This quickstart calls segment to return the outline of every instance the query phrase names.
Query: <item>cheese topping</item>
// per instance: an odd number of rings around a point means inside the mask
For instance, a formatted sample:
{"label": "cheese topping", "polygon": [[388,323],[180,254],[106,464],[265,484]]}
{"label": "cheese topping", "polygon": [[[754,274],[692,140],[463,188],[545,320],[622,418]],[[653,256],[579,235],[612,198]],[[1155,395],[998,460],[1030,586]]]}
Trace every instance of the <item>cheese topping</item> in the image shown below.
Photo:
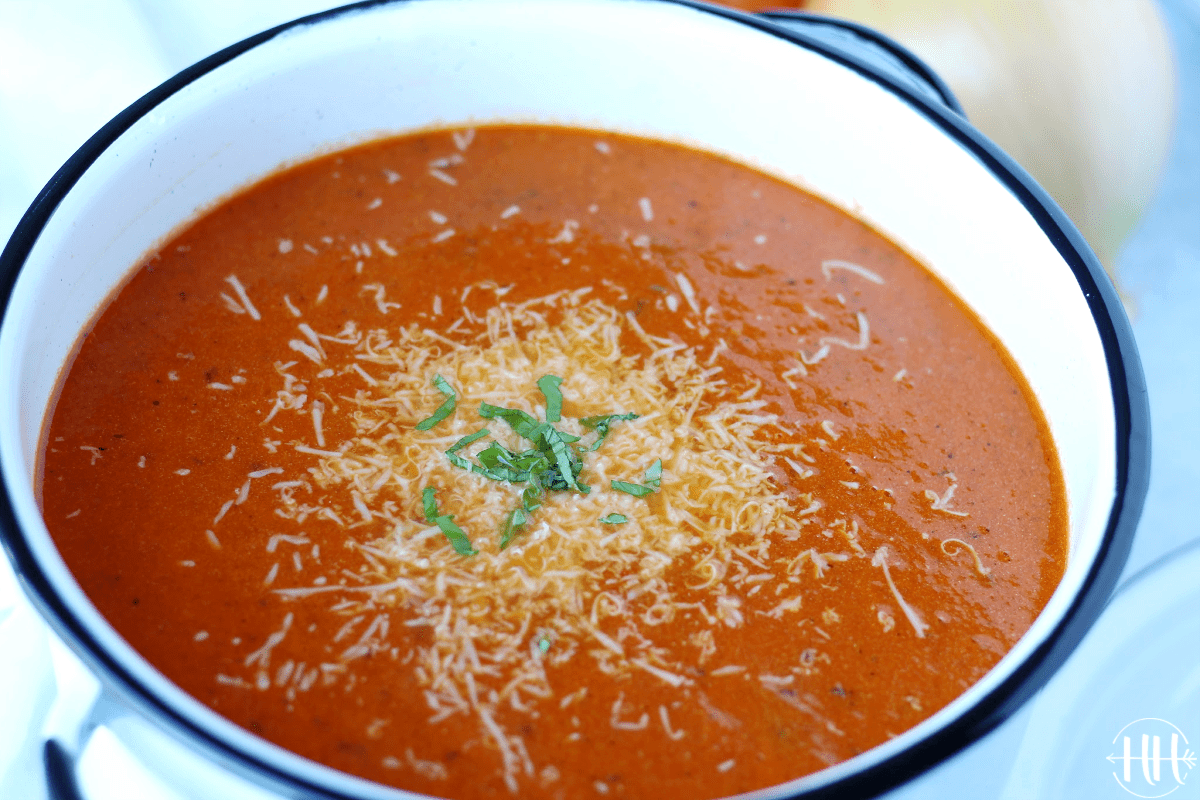
{"label": "cheese topping", "polygon": [[[415,652],[414,665],[434,721],[456,714],[475,715],[482,736],[499,749],[510,789],[524,769],[519,736],[504,726],[501,707],[528,709],[554,694],[545,667],[587,657],[613,677],[639,671],[678,689],[693,682],[686,676],[697,652],[658,633],[659,625],[685,613],[708,625],[743,626],[742,597],[763,580],[733,566],[736,559],[765,570],[774,537],[797,538],[800,514],[820,501],[789,496],[774,479],[773,455],[795,449],[796,435],[754,398],[758,387],[730,386],[719,367],[705,366],[697,349],[647,334],[631,319],[582,288],[512,305],[499,300],[485,315],[459,327],[452,338],[412,325],[394,334],[347,327],[338,338],[326,337],[319,365],[363,373],[367,384],[355,396],[312,407],[315,446],[297,442],[295,450],[315,457],[304,481],[276,483],[279,516],[301,523],[315,515],[360,533],[352,539],[367,565],[357,601],[339,606],[350,617],[381,606],[403,609],[405,624],[433,627],[433,643]],[[462,438],[486,428],[489,433],[457,454],[471,457],[493,440],[517,452],[527,447],[503,421],[479,417],[481,403],[519,409],[545,422],[546,398],[536,384],[545,375],[562,376],[563,411],[558,429],[589,441],[581,417],[634,412],[638,418],[617,422],[597,450],[584,453],[581,477],[591,492],[549,492],[523,532],[503,551],[497,536],[509,511],[520,506],[520,488],[452,465],[445,452]],[[436,488],[440,515],[451,515],[479,553],[461,556],[423,513],[422,490]],[[446,398],[430,388],[436,374],[457,391],[456,410],[425,431],[417,428]],[[284,386],[272,409],[304,410],[303,382],[281,367]],[[363,635],[342,660],[387,650],[386,624]],[[641,497],[609,488],[614,482],[641,483],[658,474],[656,490]],[[352,423],[353,435],[341,444],[327,442],[335,415]],[[681,569],[695,578],[668,583],[667,569]],[[293,598],[315,592],[298,587],[276,590]],[[799,608],[797,600],[784,600],[776,614]],[[688,586],[708,589],[705,595],[680,596]],[[792,442],[774,444],[782,431]],[[672,739],[683,734],[663,724]]]}

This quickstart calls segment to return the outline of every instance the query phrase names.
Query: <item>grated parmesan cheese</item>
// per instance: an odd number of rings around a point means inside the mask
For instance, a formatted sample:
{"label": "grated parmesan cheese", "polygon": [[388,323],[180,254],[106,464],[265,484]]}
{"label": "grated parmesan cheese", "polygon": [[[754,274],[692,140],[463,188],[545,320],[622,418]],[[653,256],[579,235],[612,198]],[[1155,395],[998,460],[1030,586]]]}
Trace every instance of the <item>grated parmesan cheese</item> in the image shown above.
{"label": "grated parmesan cheese", "polygon": [[[277,482],[275,515],[301,524],[313,517],[376,531],[374,539],[356,546],[365,563],[352,584],[287,587],[273,591],[291,599],[332,591],[348,621],[333,639],[347,639],[373,608],[376,621],[339,654],[340,665],[386,648],[387,608],[406,608],[404,626],[431,625],[433,642],[415,648],[414,672],[435,722],[460,713],[474,717],[482,737],[498,750],[509,789],[533,773],[520,735],[508,727],[502,708],[530,715],[552,692],[545,666],[585,657],[614,677],[641,672],[681,692],[693,683],[688,666],[712,652],[711,636],[680,644],[657,631],[678,614],[696,614],[704,625],[739,628],[745,624],[744,598],[770,580],[771,540],[799,537],[801,516],[822,506],[808,494],[794,500],[776,484],[770,453],[779,418],[767,411],[756,384],[733,391],[698,349],[649,335],[628,315],[578,289],[514,304],[503,301],[500,287],[477,284],[500,299],[484,315],[444,334],[414,326],[331,338],[311,329],[288,345],[326,368],[358,372],[365,384],[337,412],[356,432],[334,450],[320,442],[334,406],[304,400],[304,383],[280,364],[276,371],[284,383],[271,414],[310,411],[319,446],[293,445],[296,452],[314,457],[303,481]],[[520,487],[486,479],[453,466],[444,455],[448,446],[485,425],[475,410],[482,401],[540,414],[544,400],[535,383],[545,373],[561,376],[565,402],[561,430],[580,436],[592,435],[577,419],[599,413],[639,413],[640,418],[615,425],[600,448],[585,455],[581,478],[594,487],[590,494],[551,493],[524,532],[502,552],[496,535],[507,512],[518,505]],[[453,515],[479,553],[464,559],[423,516],[420,493],[424,486],[437,487],[441,513]],[[426,432],[414,427],[430,411],[430,376],[442,374],[458,394],[457,412]],[[662,479],[653,502],[605,489],[611,480],[638,481],[648,465],[647,454],[662,454]],[[667,568],[693,573],[691,583],[716,589],[709,603],[687,602],[664,578]],[[648,711],[628,719],[617,696],[610,724],[618,730],[645,730],[651,722]],[[489,424],[490,438],[517,450],[521,444],[504,424]],[[689,280],[680,273],[675,280],[692,310],[700,309]],[[614,531],[604,531],[599,519],[612,512],[628,519]],[[308,543],[306,537],[275,534],[267,545]],[[841,554],[809,555],[820,573]],[[663,708],[659,713],[665,736],[679,738]],[[799,597],[780,603],[777,615],[799,608]],[[577,225],[568,220],[559,236],[567,241]],[[384,304],[383,286],[366,286]],[[485,439],[463,451],[467,456],[488,444]],[[278,580],[278,563],[265,582]]]}

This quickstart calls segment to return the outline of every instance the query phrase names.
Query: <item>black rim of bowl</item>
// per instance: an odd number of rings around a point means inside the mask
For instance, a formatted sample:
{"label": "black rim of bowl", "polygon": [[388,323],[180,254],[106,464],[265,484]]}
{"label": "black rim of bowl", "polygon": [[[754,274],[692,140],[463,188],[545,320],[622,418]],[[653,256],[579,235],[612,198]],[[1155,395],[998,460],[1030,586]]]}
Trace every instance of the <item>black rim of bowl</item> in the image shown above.
{"label": "black rim of bowl", "polygon": [[[838,780],[800,792],[805,798],[876,796],[933,767],[1000,725],[1042,686],[1071,653],[1106,605],[1129,553],[1149,481],[1149,408],[1145,381],[1129,320],[1104,270],[1076,228],[1043,189],[1018,164],[969,124],[954,106],[930,102],[845,51],[836,50],[805,33],[773,24],[768,16],[757,16],[689,0],[660,0],[720,16],[813,51],[860,74],[906,102],[978,160],[1023,205],[1070,268],[1086,300],[1101,341],[1109,371],[1115,420],[1116,475],[1114,498],[1103,541],[1080,590],[1056,627],[1017,669],[959,718],[899,753]],[[99,643],[59,596],[23,538],[7,490],[0,499],[0,535],[20,580],[42,614],[88,663],[140,709],[182,733],[200,739],[209,753],[241,774],[255,774],[286,794],[300,792],[344,800],[355,796],[313,784],[230,745],[198,725],[148,689]],[[0,315],[5,314],[20,270],[55,209],[93,162],[136,121],[193,81],[289,29],[328,20],[349,12],[414,0],[367,0],[287,22],[230,46],[178,73],[130,105],[85,142],[50,179],[21,219],[0,256]],[[934,74],[914,59],[938,89],[944,88]]]}

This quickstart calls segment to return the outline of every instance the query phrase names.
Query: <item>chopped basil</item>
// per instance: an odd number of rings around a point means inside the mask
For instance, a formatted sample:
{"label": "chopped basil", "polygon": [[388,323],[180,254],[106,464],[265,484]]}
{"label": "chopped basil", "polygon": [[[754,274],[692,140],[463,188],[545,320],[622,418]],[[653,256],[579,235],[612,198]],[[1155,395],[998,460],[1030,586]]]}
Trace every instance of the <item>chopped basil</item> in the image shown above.
{"label": "chopped basil", "polygon": [[610,483],[613,489],[638,497],[643,497],[659,490],[661,481],[662,469],[661,459],[657,459],[644,473],[644,484],[638,484],[614,480]]}
{"label": "chopped basil", "polygon": [[429,430],[452,414],[456,407],[456,392],[442,376],[435,374],[432,380],[433,385],[447,398],[434,412],[431,416],[417,423],[416,428],[422,431]]}
{"label": "chopped basil", "polygon": [[603,517],[599,518],[599,522],[612,525],[627,523],[629,518],[619,513],[611,513]]}
{"label": "chopped basil", "polygon": [[500,549],[505,549],[518,532],[529,522],[531,513],[541,507],[542,490],[534,483],[529,483],[522,492],[522,508],[515,509],[508,515],[501,531]]}
{"label": "chopped basil", "polygon": [[479,413],[482,418],[500,418],[507,422],[514,431],[521,437],[533,440],[535,431],[539,425],[535,419],[525,412],[518,409],[510,409],[491,405],[485,402],[480,405]]}
{"label": "chopped basil", "polygon": [[437,516],[437,507],[434,487],[425,487],[422,492],[422,496],[424,509],[424,514],[427,521],[433,524]]}
{"label": "chopped basil", "polygon": [[453,521],[453,517],[448,515],[439,515],[434,522],[449,541],[456,552],[462,556],[474,555],[478,552],[471,544],[465,533]]}
{"label": "chopped basil", "polygon": [[445,451],[448,459],[452,464],[458,467],[469,471],[473,470],[473,465],[461,456],[457,455],[457,451],[465,447],[483,437],[489,434],[489,430],[485,428],[472,434],[462,437],[453,445]]}
{"label": "chopped basil", "polygon": [[557,430],[549,425],[545,425],[540,428],[540,438],[550,450],[551,454],[555,460],[561,480],[568,488],[579,490],[574,477],[582,470],[582,463],[578,456],[568,452],[568,447]]}
{"label": "chopped basil", "polygon": [[613,480],[611,484],[612,489],[638,497],[643,497],[653,493],[655,490],[650,487],[628,482]]}
{"label": "chopped basil", "polygon": [[494,442],[477,455],[479,466],[471,465],[472,471],[496,481],[523,482],[529,480],[531,474],[529,468],[522,465],[528,464],[529,460],[522,454],[515,454],[498,443]]}
{"label": "chopped basil", "polygon": [[563,378],[553,375],[546,375],[538,380],[537,384],[546,400],[546,420],[550,423],[560,422],[563,398],[559,387]]}
{"label": "chopped basil", "polygon": [[528,484],[522,493],[522,500],[525,512],[531,512],[541,507],[542,490],[535,484]]}
{"label": "chopped basil", "polygon": [[465,533],[453,521],[453,515],[442,515],[438,513],[434,487],[427,486],[422,490],[423,510],[427,520],[438,527],[457,553],[464,556],[477,554],[477,550],[473,547]]}
{"label": "chopped basil", "polygon": [[518,508],[511,511],[501,529],[500,548],[502,550],[506,548],[521,529],[526,525],[529,520],[528,514],[522,509]]}
{"label": "chopped basil", "polygon": [[638,418],[638,414],[632,413],[618,414],[595,416],[580,419],[581,424],[597,433],[598,437],[588,449],[590,451],[596,450],[607,436],[613,423],[619,421],[630,421]]}
{"label": "chopped basil", "polygon": [[558,436],[566,443],[571,444],[579,441],[581,437],[561,431],[557,431]]}
{"label": "chopped basil", "polygon": [[445,452],[452,453],[467,446],[477,440],[491,433],[485,428],[472,434],[462,437]]}
{"label": "chopped basil", "polygon": [[659,489],[662,475],[662,464],[661,459],[657,459],[644,473],[644,484],[656,490]]}
{"label": "chopped basil", "polygon": [[[560,387],[563,379],[555,375],[545,375],[536,382],[546,401],[545,422],[541,423],[526,411],[481,403],[478,413],[483,419],[502,419],[520,437],[531,443],[528,449],[516,452],[494,440],[471,459],[458,452],[491,433],[485,428],[462,437],[445,451],[451,465],[493,480],[524,484],[521,506],[509,512],[500,529],[500,548],[504,549],[531,520],[533,512],[540,508],[545,492],[570,490],[587,495],[592,488],[580,479],[583,466],[582,455],[597,449],[615,422],[637,419],[634,413],[604,415],[582,418],[579,423],[597,434],[596,440],[587,446],[579,444],[581,437],[560,430],[554,425],[562,420],[563,396]],[[432,487],[423,491],[426,518],[439,526],[458,552],[468,555],[475,552],[464,533],[454,525],[450,517],[437,514]],[[433,415],[417,426],[426,431],[454,412],[456,398],[453,388],[440,376],[434,376],[434,385],[449,398]],[[647,486],[613,481],[613,488],[642,496],[658,489],[662,461],[657,461],[646,473]],[[600,521],[618,525],[628,520],[621,514],[609,514]]]}
{"label": "chopped basil", "polygon": [[475,467],[466,459],[449,450],[446,453],[448,460],[455,466],[468,471],[475,471]]}

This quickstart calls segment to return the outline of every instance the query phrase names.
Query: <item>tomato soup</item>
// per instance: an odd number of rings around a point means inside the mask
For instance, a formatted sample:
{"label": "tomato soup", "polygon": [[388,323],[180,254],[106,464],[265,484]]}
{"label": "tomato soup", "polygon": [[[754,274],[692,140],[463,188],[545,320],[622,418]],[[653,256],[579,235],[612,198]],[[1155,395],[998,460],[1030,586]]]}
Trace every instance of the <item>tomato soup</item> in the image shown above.
{"label": "tomato soup", "polygon": [[987,672],[1030,626],[1061,578],[1066,562],[1066,507],[1058,461],[1040,410],[1010,358],[969,310],[914,259],[860,220],[781,180],[683,146],[591,131],[527,125],[426,132],[362,145],[286,169],[220,204],[145,258],[94,321],[64,379],[44,443],[40,492],[46,524],[83,589],[123,637],[176,684],[240,726],[322,764],[383,783],[442,797],[723,796],[778,784],[850,758],[929,718]]}

